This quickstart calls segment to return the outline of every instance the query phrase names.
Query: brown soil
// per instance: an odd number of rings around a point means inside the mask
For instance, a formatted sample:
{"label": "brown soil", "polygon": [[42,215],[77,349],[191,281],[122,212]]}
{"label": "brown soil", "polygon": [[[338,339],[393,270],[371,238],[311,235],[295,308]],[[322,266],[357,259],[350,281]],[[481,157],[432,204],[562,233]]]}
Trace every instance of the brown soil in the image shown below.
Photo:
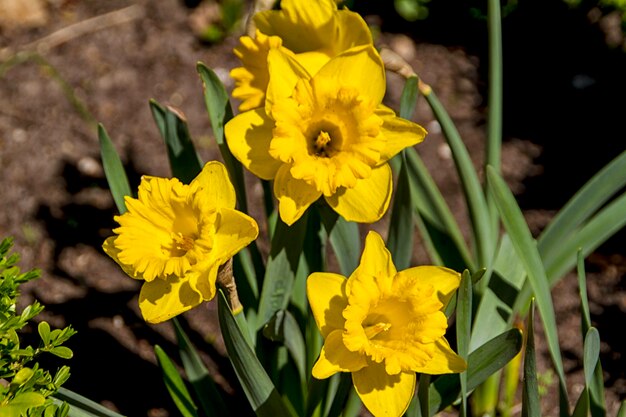
{"label": "brown soil", "polygon": [[[42,268],[42,278],[23,289],[23,304],[38,298],[47,308],[41,317],[55,326],[71,325],[80,332],[69,343],[76,356],[70,361],[72,376],[66,387],[130,416],[162,416],[178,414],[161,381],[152,348],[157,343],[174,357],[176,351],[170,324],[146,325],[139,316],[137,304],[138,283],[126,277],[99,247],[110,232],[116,210],[104,179],[95,127],[88,114],[106,127],[122,158],[134,186],[143,174],[169,176],[166,153],[147,104],[150,98],[183,110],[202,159],[220,159],[211,135],[195,65],[198,60],[208,64],[232,88],[227,72],[237,64],[231,52],[237,41],[234,35],[210,47],[199,42],[190,29],[189,18],[194,10],[179,1],[111,0],[106,2],[51,0],[43,4],[48,16],[27,27],[0,21],[0,63],[13,53],[73,24],[116,10],[126,21],[105,21],[103,27],[92,26],[84,33],[70,32],[70,37],[41,51],[50,66],[29,59],[0,75],[0,236],[14,236],[23,269]],[[558,96],[545,85],[563,81],[544,52],[543,76],[523,71],[531,87],[517,71],[515,81],[507,80],[506,114],[503,173],[522,204],[533,233],[539,232],[563,203],[595,171],[624,148],[616,138],[618,110],[592,107],[614,102],[601,95],[584,97],[586,109],[567,114],[574,96]],[[372,23],[383,23],[380,40],[404,56],[427,83],[433,87],[455,121],[477,167],[483,163],[485,52],[445,28],[437,32],[413,32],[413,38],[388,32],[390,18],[382,13],[369,17]],[[615,238],[587,260],[592,319],[600,331],[609,415],[615,415],[620,400],[626,399],[626,348],[620,334],[612,329],[626,317],[624,237]],[[421,100],[414,119],[429,129],[429,137],[418,149],[467,235],[469,233],[463,200],[449,151],[425,102]],[[582,343],[579,328],[579,305],[575,276],[570,274],[554,288],[559,334],[572,395],[577,397],[582,385]],[[214,303],[208,303],[184,315],[183,322],[217,380],[227,393],[236,388],[228,384],[235,380],[219,334]],[[601,29],[607,22],[592,24],[575,16],[598,40],[589,49],[606,59],[598,64],[613,68],[611,73],[580,72],[600,86],[607,79],[618,100],[626,82],[614,76],[625,70],[623,53],[608,48]],[[522,49],[505,49],[505,71],[527,64]],[[402,81],[392,73],[388,78],[388,105],[397,108]],[[556,416],[553,386],[545,399],[545,415]],[[592,154],[583,144],[580,130],[595,132]],[[546,348],[539,348],[542,370],[550,366]],[[521,13],[506,27],[518,28],[527,16]],[[577,50],[564,35],[562,53]],[[416,248],[415,263],[428,262],[424,252]],[[542,86],[540,99],[531,85]],[[572,24],[571,41],[580,26]],[[433,9],[432,25],[440,24]],[[509,44],[521,45],[512,34]],[[567,148],[570,153],[566,159],[559,151]],[[552,108],[565,109],[562,116]]]}

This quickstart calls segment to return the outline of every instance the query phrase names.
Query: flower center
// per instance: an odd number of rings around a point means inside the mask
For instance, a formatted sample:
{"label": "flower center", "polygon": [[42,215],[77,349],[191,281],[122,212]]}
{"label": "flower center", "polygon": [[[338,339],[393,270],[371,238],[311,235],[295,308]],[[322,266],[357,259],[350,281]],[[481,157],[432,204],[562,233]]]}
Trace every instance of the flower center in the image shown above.
{"label": "flower center", "polygon": [[320,131],[317,137],[314,142],[313,147],[315,155],[325,157],[330,157],[331,146],[330,141],[331,143],[331,138],[328,132],[324,131]]}
{"label": "flower center", "polygon": [[365,326],[364,329],[366,337],[370,340],[371,340],[377,336],[381,333],[388,331],[391,327],[391,323],[380,322],[373,325]]}
{"label": "flower center", "polygon": [[188,236],[183,235],[180,231],[176,233],[172,233],[171,236],[173,240],[174,246],[176,250],[182,252],[179,256],[184,254],[194,248],[194,239]]}

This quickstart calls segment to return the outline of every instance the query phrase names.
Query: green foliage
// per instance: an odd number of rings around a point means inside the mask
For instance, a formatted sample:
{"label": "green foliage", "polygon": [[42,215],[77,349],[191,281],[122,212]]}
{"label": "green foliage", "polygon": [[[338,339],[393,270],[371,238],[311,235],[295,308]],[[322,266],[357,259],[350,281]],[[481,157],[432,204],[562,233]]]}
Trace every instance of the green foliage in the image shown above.
{"label": "green foliage", "polygon": [[54,417],[65,417],[69,411],[69,406],[64,403],[55,402],[51,397],[70,376],[69,367],[64,365],[53,374],[39,366],[38,359],[42,353],[48,353],[67,360],[73,356],[72,350],[62,345],[76,332],[70,327],[52,330],[47,322],[43,321],[38,324],[38,333],[41,339],[38,347],[23,345],[18,333],[24,327],[44,309],[37,301],[25,307],[20,314],[16,308],[20,285],[39,277],[40,271],[34,270],[22,273],[16,264],[19,260],[19,254],[9,252],[12,246],[12,239],[6,238],[0,244],[0,416],[5,417],[37,416]]}

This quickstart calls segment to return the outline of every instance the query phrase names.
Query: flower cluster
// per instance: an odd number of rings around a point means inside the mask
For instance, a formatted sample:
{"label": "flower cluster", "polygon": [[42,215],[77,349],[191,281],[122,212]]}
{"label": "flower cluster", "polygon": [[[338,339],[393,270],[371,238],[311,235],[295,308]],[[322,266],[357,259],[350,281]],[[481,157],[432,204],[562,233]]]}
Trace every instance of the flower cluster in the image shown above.
{"label": "flower cluster", "polygon": [[[234,52],[243,64],[230,73],[237,83],[232,96],[241,101],[240,112],[224,126],[227,145],[237,160],[259,178],[272,181],[280,219],[291,227],[311,205],[323,197],[326,203],[346,220],[373,224],[387,212],[392,194],[392,172],[388,161],[399,152],[422,141],[427,133],[420,125],[400,118],[382,103],[386,88],[385,68],[365,22],[357,13],[338,9],[334,0],[282,0],[281,8],[255,14],[256,37],[243,36]],[[369,232],[360,265],[349,278],[331,273],[315,272],[307,279],[307,293],[312,312],[325,342],[312,372],[315,379],[327,378],[338,372],[350,372],[357,392],[367,408],[376,416],[400,416],[407,408],[415,390],[416,373],[438,374],[465,371],[465,361],[453,352],[445,338],[447,319],[442,310],[459,286],[460,274],[446,268],[423,266],[397,272],[380,235]],[[218,269],[258,236],[258,226],[253,219],[235,209],[236,193],[222,164],[210,161],[188,186],[177,180],[143,176],[137,198],[126,197],[127,212],[114,218],[120,225],[102,247],[130,277],[145,281],[138,300],[145,321],[159,323],[215,297]]]}

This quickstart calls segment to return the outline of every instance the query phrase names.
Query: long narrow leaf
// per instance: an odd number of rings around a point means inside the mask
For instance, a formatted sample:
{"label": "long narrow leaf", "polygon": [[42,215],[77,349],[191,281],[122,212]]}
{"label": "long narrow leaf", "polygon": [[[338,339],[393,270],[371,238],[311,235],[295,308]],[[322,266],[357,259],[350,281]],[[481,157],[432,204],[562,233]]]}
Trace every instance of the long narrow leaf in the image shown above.
{"label": "long narrow leaf", "polygon": [[197,408],[193,402],[191,396],[186,387],[182,378],[178,372],[174,364],[160,346],[155,345],[155,352],[158,363],[161,369],[165,385],[173,401],[183,416],[184,417],[197,417]]}
{"label": "long narrow leaf", "polygon": [[122,417],[124,416],[99,404],[83,396],[65,388],[60,387],[53,397],[59,400],[67,402],[71,407],[70,416],[78,414],[73,411],[78,411],[89,416],[100,417]]}
{"label": "long narrow leaf", "polygon": [[[522,335],[519,329],[511,329],[494,338],[470,353],[468,358],[467,381],[467,390],[471,391],[484,382],[490,376],[499,370],[514,357],[520,351],[522,344]],[[429,415],[435,414],[454,402],[460,393],[460,383],[457,375],[450,374],[438,377],[430,384],[429,393]]]}
{"label": "long narrow leaf", "polygon": [[227,414],[227,410],[220,393],[217,388],[206,367],[202,361],[198,353],[191,343],[186,333],[176,318],[172,320],[175,331],[180,355],[186,374],[199,402],[203,412],[208,416],[222,416]]}
{"label": "long narrow leaf", "polygon": [[401,155],[401,162],[390,219],[387,242],[387,246],[391,254],[395,264],[399,270],[405,269],[409,267],[411,262],[411,257],[413,253],[413,237],[414,229],[412,211],[412,200],[410,184],[409,183],[407,162],[403,152]]}
{"label": "long narrow leaf", "polygon": [[221,290],[218,296],[218,309],[220,326],[229,358],[249,402],[258,417],[295,416],[290,407],[285,404],[242,333],[232,313]]}
{"label": "long narrow leaf", "polygon": [[441,259],[443,264],[456,270],[469,269],[473,272],[475,268],[467,247],[456,221],[437,186],[425,165],[418,155],[414,148],[408,148],[406,153],[411,190],[417,215],[421,218],[425,229],[421,235],[432,242],[432,246],[436,251],[436,256]]}
{"label": "long narrow leaf", "polygon": [[432,90],[428,90],[424,94],[435,116],[439,122],[453,156],[469,211],[478,262],[478,267],[490,269],[495,249],[495,242],[493,241],[488,209],[477,173],[473,165],[467,149],[462,140],[456,127],[445,109]]}
{"label": "long narrow leaf", "polygon": [[510,237],[518,257],[524,265],[537,302],[538,307],[543,324],[550,353],[559,378],[561,406],[561,412],[568,414],[567,407],[567,392],[562,360],[558,340],[556,322],[550,292],[550,286],[537,248],[519,207],[516,202],[514,197],[504,181],[491,167],[487,167],[488,185],[493,195],[505,228]]}
{"label": "long narrow leaf", "polygon": [[590,386],[592,382],[595,368],[599,361],[600,345],[600,339],[599,334],[596,328],[591,327],[587,333],[584,340],[584,353],[583,360],[585,380],[585,385]]}
{"label": "long narrow leaf", "polygon": [[526,331],[526,347],[524,357],[524,379],[523,386],[522,417],[541,417],[541,411],[538,387],[536,363],[534,336],[534,298],[532,301],[527,320]]}
{"label": "long narrow leaf", "polygon": [[273,341],[281,342],[286,347],[294,361],[299,377],[299,383],[305,388],[307,379],[306,372],[306,348],[304,338],[296,320],[290,312],[286,310],[279,310],[263,329],[263,335]]}
{"label": "long narrow leaf", "polygon": [[124,200],[124,196],[131,196],[131,190],[124,168],[111,140],[102,124],[98,124],[98,133],[100,145],[101,157],[103,162],[103,166],[106,178],[113,197],[120,214],[126,213],[126,208]]}
{"label": "long narrow leaf", "polygon": [[200,172],[202,168],[202,163],[196,151],[189,133],[186,120],[182,114],[174,108],[162,106],[154,100],[150,100],[150,105],[153,116],[162,137],[166,145],[170,166],[172,171],[172,175],[180,180],[184,183],[189,184]]}
{"label": "long narrow leaf", "polygon": [[549,259],[552,252],[556,249],[582,224],[617,192],[626,185],[626,150],[594,175],[562,208],[541,234],[538,240],[538,247],[544,259]]}
{"label": "long narrow leaf", "polygon": [[[457,308],[456,321],[457,341],[458,353],[463,359],[467,361],[469,352],[469,348],[472,316],[472,279],[468,270],[465,270],[462,275],[461,283],[457,293]],[[461,388],[461,417],[467,416],[467,396],[468,392],[467,387],[467,370],[459,375]]]}
{"label": "long narrow leaf", "polygon": [[[603,373],[599,359],[594,370],[594,374],[593,378],[588,385],[590,398],[590,408],[592,417],[606,417],[606,410]],[[591,328],[591,322],[586,285],[586,276],[584,266],[584,259],[582,255],[582,251],[579,251],[577,261],[578,281],[581,304],[581,328],[583,335],[586,335]]]}
{"label": "long narrow leaf", "polygon": [[358,267],[361,250],[361,244],[358,227],[358,223],[346,221],[328,206],[322,205],[319,210],[322,222],[328,236],[328,239],[332,247],[337,259],[341,273],[347,277]]}
{"label": "long narrow leaf", "polygon": [[291,295],[291,291],[295,278],[306,232],[307,214],[305,213],[294,225],[288,226],[279,219],[271,243],[271,249],[267,265],[261,293],[256,328],[258,330],[269,321],[276,312],[287,307]]}

